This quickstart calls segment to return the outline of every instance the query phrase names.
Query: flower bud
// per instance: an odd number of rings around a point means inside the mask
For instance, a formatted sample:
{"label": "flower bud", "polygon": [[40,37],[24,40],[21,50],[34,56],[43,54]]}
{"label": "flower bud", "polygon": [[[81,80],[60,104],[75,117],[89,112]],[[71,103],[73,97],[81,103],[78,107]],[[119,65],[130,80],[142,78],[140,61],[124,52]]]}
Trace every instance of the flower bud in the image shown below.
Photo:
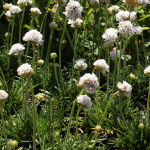
{"label": "flower bud", "polygon": [[143,129],[144,129],[144,123],[140,123],[138,127],[138,128]]}
{"label": "flower bud", "polygon": [[130,75],[129,75],[131,79],[137,79],[137,78],[134,74],[130,73]]}
{"label": "flower bud", "polygon": [[51,53],[50,56],[51,59],[56,59],[57,58],[57,54],[55,53]]}
{"label": "flower bud", "polygon": [[101,131],[102,129],[102,127],[98,125],[95,127],[96,132],[97,131]]}
{"label": "flower bud", "polygon": [[39,66],[43,66],[44,64],[44,60],[41,59],[37,61],[37,63]]}
{"label": "flower bud", "polygon": [[9,10],[12,5],[11,3],[9,4],[7,3],[3,5],[4,10]]}
{"label": "flower bud", "polygon": [[49,24],[49,28],[52,30],[56,30],[58,27],[58,25],[54,22],[52,22]]}
{"label": "flower bud", "polygon": [[9,33],[7,31],[4,36],[6,37],[4,38],[8,38],[9,37]]}
{"label": "flower bud", "polygon": [[13,148],[17,147],[18,146],[18,142],[15,140],[11,140],[7,142],[7,145]]}

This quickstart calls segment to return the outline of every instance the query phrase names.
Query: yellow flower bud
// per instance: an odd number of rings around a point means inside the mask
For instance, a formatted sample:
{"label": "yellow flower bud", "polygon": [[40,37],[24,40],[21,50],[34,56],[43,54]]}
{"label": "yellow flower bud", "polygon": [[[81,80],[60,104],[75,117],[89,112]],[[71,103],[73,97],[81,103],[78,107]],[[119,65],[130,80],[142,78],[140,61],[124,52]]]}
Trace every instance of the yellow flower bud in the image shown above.
{"label": "yellow flower bud", "polygon": [[11,140],[7,142],[7,145],[13,148],[17,147],[18,146],[18,142],[15,140]]}
{"label": "yellow flower bud", "polygon": [[143,129],[144,129],[144,123],[140,123],[138,127],[138,128]]}
{"label": "yellow flower bud", "polygon": [[131,79],[137,79],[137,78],[133,73],[129,73],[131,74],[129,75]]}
{"label": "yellow flower bud", "polygon": [[56,59],[57,58],[57,54],[55,53],[51,53],[50,56],[51,59]]}
{"label": "yellow flower bud", "polygon": [[37,63],[39,66],[43,66],[44,64],[44,60],[41,60],[41,59],[37,61]]}

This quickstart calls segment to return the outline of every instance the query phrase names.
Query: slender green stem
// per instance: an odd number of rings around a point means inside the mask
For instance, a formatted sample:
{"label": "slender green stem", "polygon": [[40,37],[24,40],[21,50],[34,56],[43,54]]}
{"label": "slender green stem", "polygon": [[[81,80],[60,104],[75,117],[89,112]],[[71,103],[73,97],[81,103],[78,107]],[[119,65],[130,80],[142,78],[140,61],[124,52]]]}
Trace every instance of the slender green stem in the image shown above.
{"label": "slender green stem", "polygon": [[[110,70],[107,75],[107,95],[108,97],[109,89],[109,82],[110,74]],[[109,49],[107,49],[107,53],[108,61],[108,66],[110,66],[110,60]]]}
{"label": "slender green stem", "polygon": [[13,20],[12,22],[12,27],[10,40],[10,47],[12,46],[13,36],[14,30],[14,26],[15,24]]}
{"label": "slender green stem", "polygon": [[30,86],[32,94],[32,106],[33,120],[33,150],[36,150],[36,130],[37,124],[36,111],[36,102],[34,96],[34,90],[32,82],[32,79],[30,79]]}
{"label": "slender green stem", "polygon": [[10,34],[10,28],[11,24],[9,23],[8,27],[8,31],[7,44],[7,53],[9,50],[9,48],[10,44],[9,46]]}
{"label": "slender green stem", "polygon": [[[65,143],[66,143],[67,140],[70,133],[70,131],[71,123],[74,111],[75,106],[77,102],[77,100],[76,98],[73,102],[73,104],[70,115],[69,122],[67,129],[67,131]],[[79,95],[80,95],[84,92],[84,88],[80,93]]]}
{"label": "slender green stem", "polygon": [[149,109],[150,95],[150,78],[149,80],[149,89],[148,94],[147,107],[146,120],[146,137],[148,135],[148,131],[149,121]]}
{"label": "slender green stem", "polygon": [[25,7],[23,7],[23,10],[20,24],[19,29],[19,43],[21,43],[21,39],[22,27],[23,22],[25,13]]}
{"label": "slender green stem", "polygon": [[135,42],[137,54],[137,60],[138,64],[140,64],[139,51],[138,41],[138,37],[136,35],[135,40]]}
{"label": "slender green stem", "polygon": [[142,34],[142,43],[143,47],[144,55],[145,64],[147,65],[147,53],[145,49],[145,43],[143,33]]}
{"label": "slender green stem", "polygon": [[80,105],[79,107],[78,105],[78,110],[76,116],[76,136],[78,133],[78,122],[79,114],[82,108],[82,105]]}
{"label": "slender green stem", "polygon": [[64,38],[66,29],[66,21],[68,20],[65,19],[63,27],[63,32],[60,40],[59,49],[59,71],[61,83],[62,85],[62,77],[61,64],[63,62],[61,62],[62,48],[62,42]]}
{"label": "slender green stem", "polygon": [[57,86],[59,90],[60,93],[60,88],[58,78],[56,66],[56,62],[54,58],[53,60],[54,64],[54,72],[57,85]]}
{"label": "slender green stem", "polygon": [[7,142],[7,136],[6,131],[5,122],[3,114],[3,104],[4,103],[0,102],[0,111],[1,115],[2,127],[2,132],[5,139],[5,145]]}
{"label": "slender green stem", "polygon": [[0,16],[0,20],[1,18],[5,13],[5,12],[4,10]]}

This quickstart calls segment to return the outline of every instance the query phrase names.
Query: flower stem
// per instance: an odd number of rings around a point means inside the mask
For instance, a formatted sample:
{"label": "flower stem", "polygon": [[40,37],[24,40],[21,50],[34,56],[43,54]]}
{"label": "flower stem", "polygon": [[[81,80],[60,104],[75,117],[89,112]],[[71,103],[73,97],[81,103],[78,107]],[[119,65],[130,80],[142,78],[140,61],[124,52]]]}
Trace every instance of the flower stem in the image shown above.
{"label": "flower stem", "polygon": [[148,133],[149,119],[149,109],[150,95],[150,79],[149,81],[149,89],[148,94],[147,107],[146,120],[146,134],[148,137]]}
{"label": "flower stem", "polygon": [[5,139],[5,145],[7,142],[7,137],[5,123],[3,113],[3,104],[4,103],[0,102],[0,111],[1,115],[2,127],[2,132]]}
{"label": "flower stem", "polygon": [[14,30],[14,26],[15,24],[13,20],[12,22],[12,27],[10,40],[10,47],[12,46],[13,36]]}
{"label": "flower stem", "polygon": [[140,64],[139,52],[138,41],[138,37],[136,35],[135,40],[135,42],[137,54],[137,63]]}
{"label": "flower stem", "polygon": [[21,38],[22,26],[24,18],[25,11],[25,7],[24,6],[23,11],[20,24],[19,29],[19,43],[21,43]]}
{"label": "flower stem", "polygon": [[33,120],[33,150],[36,150],[36,129],[37,125],[35,124],[37,123],[36,120],[37,122],[36,117],[36,102],[34,96],[34,90],[32,82],[32,79],[30,79],[30,86],[32,94],[32,106]]}

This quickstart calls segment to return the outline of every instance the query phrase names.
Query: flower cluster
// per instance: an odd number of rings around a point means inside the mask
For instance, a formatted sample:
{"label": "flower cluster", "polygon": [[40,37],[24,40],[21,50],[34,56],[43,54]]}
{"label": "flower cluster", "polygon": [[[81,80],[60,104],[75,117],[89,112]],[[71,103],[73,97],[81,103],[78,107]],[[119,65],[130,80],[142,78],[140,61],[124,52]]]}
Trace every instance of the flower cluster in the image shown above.
{"label": "flower cluster", "polygon": [[20,5],[25,6],[23,7],[28,6],[32,5],[32,0],[18,0],[17,4]]}
{"label": "flower cluster", "polygon": [[22,64],[17,70],[18,75],[22,77],[27,78],[31,76],[34,72],[30,64],[26,63],[24,64]]}
{"label": "flower cluster", "polygon": [[106,45],[110,45],[114,43],[118,37],[118,30],[113,28],[108,28],[102,36],[102,38],[103,38]]}
{"label": "flower cluster", "polygon": [[38,8],[34,7],[35,8],[31,8],[30,11],[32,15],[37,16],[41,14],[42,14],[40,10]]}
{"label": "flower cluster", "polygon": [[40,44],[40,46],[43,42],[43,37],[41,33],[35,29],[31,30],[24,35],[23,40],[23,41],[27,41],[32,43],[35,44]]}
{"label": "flower cluster", "polygon": [[150,66],[149,66],[145,68],[144,73],[145,75],[150,76]]}
{"label": "flower cluster", "polygon": [[8,98],[8,92],[7,94],[4,90],[0,90],[0,102],[5,102]]}
{"label": "flower cluster", "polygon": [[80,70],[86,70],[87,68],[87,64],[86,64],[84,59],[80,59],[76,61],[75,60],[75,64],[74,68]]}
{"label": "flower cluster", "polygon": [[22,55],[24,50],[25,50],[25,47],[21,44],[17,43],[17,44],[12,45],[11,49],[10,49],[8,54],[11,55],[17,56]]}
{"label": "flower cluster", "polygon": [[130,22],[132,21],[123,21],[119,23],[118,29],[119,33],[123,36],[127,36],[132,35],[130,36],[141,34],[142,30],[143,31],[142,27],[138,26],[132,26],[134,25]]}
{"label": "flower cluster", "polygon": [[112,5],[112,6],[108,8],[108,12],[111,14],[116,13],[120,10],[120,7],[116,5]]}
{"label": "flower cluster", "polygon": [[115,48],[111,51],[110,52],[110,56],[112,60],[115,60],[117,57],[117,60],[120,56],[120,50],[118,50]]}
{"label": "flower cluster", "polygon": [[117,87],[120,93],[125,96],[129,97],[132,91],[132,86],[128,83],[125,81],[122,82],[124,83],[118,82]]}
{"label": "flower cluster", "polygon": [[130,21],[134,21],[136,18],[136,14],[138,14],[134,11],[130,12],[128,11],[124,11],[120,10],[116,15],[116,21],[120,21],[118,22],[129,20]]}
{"label": "flower cluster", "polygon": [[10,21],[15,18],[16,15],[22,11],[20,7],[10,4],[8,4],[7,9],[8,7],[8,12],[7,10],[5,14],[7,19],[9,21]]}
{"label": "flower cluster", "polygon": [[81,77],[79,81],[79,84],[78,85],[82,87],[84,87],[84,89],[85,89],[87,93],[93,94],[95,92],[99,85],[98,80],[98,79],[94,73],[90,74],[91,73],[87,73]]}
{"label": "flower cluster", "polygon": [[70,1],[65,8],[65,12],[64,13],[68,19],[68,24],[71,24],[71,27],[74,27],[72,28],[76,27],[80,27],[82,22],[83,22],[81,18],[80,20],[81,16],[82,10],[83,9],[79,2],[78,1],[70,0]]}
{"label": "flower cluster", "polygon": [[89,109],[90,109],[92,105],[91,98],[86,95],[81,95],[77,97],[77,103],[81,104],[83,106],[88,108]]}
{"label": "flower cluster", "polygon": [[104,59],[100,59],[96,61],[93,63],[95,69],[101,71],[99,72],[103,72],[101,73],[105,75],[107,71],[108,73],[109,71],[109,67]]}

